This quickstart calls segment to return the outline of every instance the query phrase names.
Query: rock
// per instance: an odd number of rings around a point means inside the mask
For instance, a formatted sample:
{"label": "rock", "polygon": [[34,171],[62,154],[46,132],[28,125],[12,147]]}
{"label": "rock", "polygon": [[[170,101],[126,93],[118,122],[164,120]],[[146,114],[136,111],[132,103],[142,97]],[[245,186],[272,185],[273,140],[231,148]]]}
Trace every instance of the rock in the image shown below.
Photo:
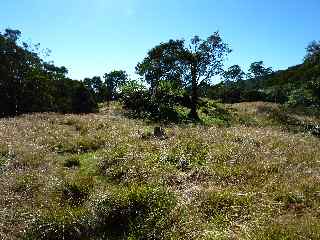
{"label": "rock", "polygon": [[180,169],[184,170],[183,171],[187,169],[189,165],[188,161],[184,159],[180,159],[178,163],[179,170]]}
{"label": "rock", "polygon": [[320,137],[320,126],[318,125],[314,126],[314,128],[312,130],[312,134],[315,136]]}
{"label": "rock", "polygon": [[158,126],[154,128],[154,136],[160,138],[165,138],[166,135],[164,129],[161,127]]}
{"label": "rock", "polygon": [[305,127],[305,129],[311,133],[313,135],[317,137],[320,137],[320,126],[318,125],[311,124],[307,124]]}

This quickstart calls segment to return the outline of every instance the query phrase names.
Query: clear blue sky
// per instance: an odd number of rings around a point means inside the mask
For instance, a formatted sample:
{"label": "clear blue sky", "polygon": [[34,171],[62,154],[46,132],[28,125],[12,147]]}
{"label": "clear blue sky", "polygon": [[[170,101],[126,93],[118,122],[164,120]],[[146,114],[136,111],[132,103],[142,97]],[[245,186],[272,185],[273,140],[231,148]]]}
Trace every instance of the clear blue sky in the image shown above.
{"label": "clear blue sky", "polygon": [[252,61],[264,60],[265,64],[276,69],[283,69],[301,62],[304,55],[306,45],[313,40],[320,40],[319,16],[320,10],[320,0],[1,0],[0,7],[0,32],[8,27],[21,30],[25,40],[40,44],[44,48],[52,49],[51,59],[58,65],[63,65],[68,68],[70,77],[77,79],[99,75],[114,69],[124,69],[133,76],[135,64],[143,59],[150,48],[163,41],[179,38],[189,39],[192,35],[198,35],[204,38],[218,30],[234,51],[230,55],[225,65],[240,64],[245,70]]}

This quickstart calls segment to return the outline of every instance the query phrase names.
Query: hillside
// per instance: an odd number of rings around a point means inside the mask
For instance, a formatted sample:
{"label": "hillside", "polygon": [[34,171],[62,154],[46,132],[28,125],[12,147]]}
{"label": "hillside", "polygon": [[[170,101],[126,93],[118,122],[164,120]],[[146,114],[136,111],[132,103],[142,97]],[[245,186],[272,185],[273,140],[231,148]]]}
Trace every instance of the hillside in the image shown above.
{"label": "hillside", "polygon": [[[290,108],[301,107],[314,113],[319,115],[320,91],[320,61],[313,62],[310,60],[306,60],[301,64],[287,68],[289,69],[268,72],[263,65],[263,62],[253,63],[251,68],[259,66],[258,67],[262,68],[260,75],[255,76],[249,75],[246,79],[240,78],[242,79],[232,78],[233,82],[226,77],[224,82],[219,83],[213,86],[207,86],[202,90],[206,93],[207,97],[229,103],[252,101],[264,101],[285,104]],[[319,58],[319,53],[316,53],[314,57]],[[237,71],[241,71],[240,67]],[[244,72],[239,73],[244,74]]]}
{"label": "hillside", "polygon": [[256,102],[225,105],[236,117],[228,125],[196,124],[163,125],[166,135],[154,137],[153,130],[158,124],[127,118],[118,104],[103,105],[98,113],[83,115],[65,115],[54,113],[32,114],[0,119],[0,239],[209,239],[320,239],[320,160],[320,140],[316,135],[320,118],[282,111],[282,107],[270,103]]}

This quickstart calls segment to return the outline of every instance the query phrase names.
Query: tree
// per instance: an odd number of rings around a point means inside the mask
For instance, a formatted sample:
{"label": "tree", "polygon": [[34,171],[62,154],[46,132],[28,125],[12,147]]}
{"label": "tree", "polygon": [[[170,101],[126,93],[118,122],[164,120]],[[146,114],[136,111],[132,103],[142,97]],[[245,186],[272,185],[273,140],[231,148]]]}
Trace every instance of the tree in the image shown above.
{"label": "tree", "polygon": [[17,42],[21,36],[21,32],[17,30],[6,29],[4,34],[0,34],[0,92],[5,94],[0,95],[0,101],[4,105],[1,109],[2,112],[1,115],[14,115],[22,113],[21,105],[24,100],[23,98],[26,84],[26,79],[27,77],[33,69],[39,69],[41,66],[41,60],[35,52],[29,51],[27,43],[22,45],[24,46],[19,46]]}
{"label": "tree", "polygon": [[225,79],[225,81],[235,81],[237,82],[243,80],[244,78],[245,73],[244,73],[239,65],[234,65],[230,67],[225,71],[224,70],[223,76]]}
{"label": "tree", "polygon": [[106,101],[108,98],[108,91],[106,85],[102,82],[101,78],[102,77],[96,76],[92,78],[85,78],[83,81],[84,84],[93,96],[94,96],[95,100],[95,101],[100,102]]}
{"label": "tree", "polygon": [[259,62],[254,62],[250,65],[249,70],[248,78],[250,78],[259,79],[264,77],[272,73],[272,68],[266,68],[264,65],[263,61],[257,61]]}
{"label": "tree", "polygon": [[313,64],[320,64],[320,41],[312,41],[307,47],[306,49],[307,53],[305,57],[305,62]]}
{"label": "tree", "polygon": [[107,73],[104,75],[105,83],[108,93],[108,100],[111,100],[116,98],[116,91],[124,84],[128,81],[128,76],[126,72],[122,70],[115,70],[108,73]]}
{"label": "tree", "polygon": [[180,87],[182,84],[182,70],[180,62],[176,57],[183,51],[184,47],[184,40],[170,40],[165,43],[161,43],[150,50],[147,55],[142,62],[137,64],[136,69],[137,74],[144,77],[145,81],[150,85],[151,92],[155,93],[160,81],[164,80],[173,82]]}
{"label": "tree", "polygon": [[192,38],[189,46],[184,48],[183,54],[181,58],[185,66],[184,68],[186,72],[185,75],[186,80],[191,87],[191,107],[190,116],[195,119],[199,118],[197,113],[198,93],[198,89],[200,84],[204,82],[210,81],[212,77],[222,72],[223,62],[226,55],[231,52],[231,50],[226,43],[223,42],[218,31],[213,34],[205,40],[203,40],[196,36]]}
{"label": "tree", "polygon": [[74,83],[72,98],[72,111],[75,113],[86,113],[95,112],[98,108],[97,104],[92,95],[88,90],[83,83],[76,81]]}
{"label": "tree", "polygon": [[4,38],[5,38],[9,41],[14,42],[12,43],[16,43],[18,39],[19,39],[21,35],[21,31],[17,30],[9,29],[5,29],[5,33],[3,34]]}
{"label": "tree", "polygon": [[161,80],[172,80],[172,78],[178,79],[181,83],[190,88],[190,117],[197,119],[199,118],[197,113],[198,93],[199,88],[203,83],[211,80],[213,76],[221,73],[222,71],[224,57],[231,52],[226,43],[223,42],[218,32],[216,32],[205,40],[200,39],[197,35],[191,39],[190,43],[186,44],[184,40],[171,40],[166,43],[162,43],[149,51],[148,55],[145,59],[142,64],[138,64],[137,69],[143,71],[146,81],[150,83],[151,80],[151,89],[154,85],[152,82],[158,83]]}
{"label": "tree", "polygon": [[[82,109],[86,112],[96,110],[96,106],[92,99],[91,94],[83,87],[79,87],[79,82],[70,79],[66,77],[68,70],[64,67],[57,67],[51,62],[46,62],[40,57],[39,50],[39,43],[33,46],[20,41],[21,32],[17,30],[6,29],[4,33],[0,33],[0,117],[5,116],[11,116],[31,112],[57,111],[58,112],[78,112]],[[82,105],[79,109],[73,102],[81,102]]]}

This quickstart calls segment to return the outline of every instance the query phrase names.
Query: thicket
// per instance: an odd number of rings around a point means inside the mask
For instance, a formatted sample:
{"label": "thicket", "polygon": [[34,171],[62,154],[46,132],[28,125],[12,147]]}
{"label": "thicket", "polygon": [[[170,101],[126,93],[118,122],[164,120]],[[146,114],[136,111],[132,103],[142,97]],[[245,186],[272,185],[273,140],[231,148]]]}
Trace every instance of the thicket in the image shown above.
{"label": "thicket", "polygon": [[0,33],[0,117],[9,116],[32,112],[47,112],[52,111],[66,113],[87,113],[97,111],[97,105],[91,93],[82,82],[69,79],[67,76],[68,70],[64,67],[56,67],[53,63],[42,60],[38,44],[34,46],[23,42],[19,40],[21,33],[20,31],[7,29],[4,33]]}

